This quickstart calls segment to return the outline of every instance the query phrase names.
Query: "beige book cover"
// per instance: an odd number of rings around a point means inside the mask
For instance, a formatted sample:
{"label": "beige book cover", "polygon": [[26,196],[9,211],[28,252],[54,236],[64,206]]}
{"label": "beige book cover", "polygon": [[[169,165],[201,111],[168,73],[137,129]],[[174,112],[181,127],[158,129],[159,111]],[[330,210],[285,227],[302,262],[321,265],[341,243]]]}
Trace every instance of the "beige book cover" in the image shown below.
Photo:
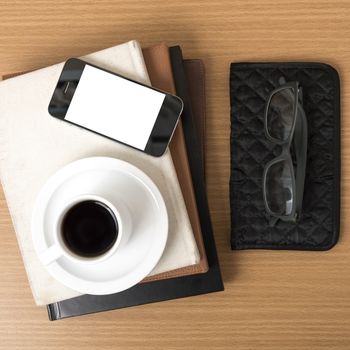
{"label": "beige book cover", "polygon": [[[125,146],[87,131],[56,120],[48,114],[47,107],[63,65],[62,63],[6,80],[0,83],[0,174],[3,188],[14,226],[35,301],[39,306],[76,296],[80,294],[64,286],[52,278],[38,260],[31,239],[30,224],[32,209],[38,192],[50,175],[71,161],[90,156],[109,156],[127,161],[143,170],[156,183],[165,200],[169,216],[169,237],[163,256],[151,274],[152,275],[198,263],[200,257],[170,153],[166,152],[164,156],[159,158],[151,157]],[[82,57],[88,62],[146,84],[150,83],[140,47],[136,40],[110,48]]]}

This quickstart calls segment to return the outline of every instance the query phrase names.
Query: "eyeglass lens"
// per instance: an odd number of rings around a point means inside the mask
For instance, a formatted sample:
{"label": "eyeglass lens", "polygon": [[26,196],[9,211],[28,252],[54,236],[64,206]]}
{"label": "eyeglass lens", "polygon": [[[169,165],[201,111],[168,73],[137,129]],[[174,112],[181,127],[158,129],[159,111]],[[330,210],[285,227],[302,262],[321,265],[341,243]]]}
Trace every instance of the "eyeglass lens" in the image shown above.
{"label": "eyeglass lens", "polygon": [[272,164],[268,169],[266,175],[266,197],[268,206],[271,211],[272,212],[278,215],[290,215],[292,211],[293,205],[293,192],[292,171],[288,162],[284,160],[280,161]]}
{"label": "eyeglass lens", "polygon": [[273,138],[280,141],[286,141],[289,137],[292,129],[295,116],[295,97],[294,88],[287,87],[278,91],[272,95],[268,108],[267,112],[267,116],[266,125],[269,135]]}

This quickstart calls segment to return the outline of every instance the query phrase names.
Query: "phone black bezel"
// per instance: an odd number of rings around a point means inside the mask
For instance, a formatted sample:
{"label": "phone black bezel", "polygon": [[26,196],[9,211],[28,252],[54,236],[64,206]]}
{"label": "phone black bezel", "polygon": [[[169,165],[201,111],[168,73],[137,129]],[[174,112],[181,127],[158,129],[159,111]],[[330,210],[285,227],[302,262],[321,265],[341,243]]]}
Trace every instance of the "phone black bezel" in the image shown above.
{"label": "phone black bezel", "polygon": [[[74,125],[81,127],[94,133],[146,153],[150,155],[158,157],[163,155],[173,135],[183,109],[183,102],[179,97],[167,93],[161,90],[156,89],[118,74],[76,58],[70,58],[65,63],[56,86],[48,107],[49,114],[54,117]],[[65,120],[65,117],[84,69],[86,65],[88,65],[130,81],[137,84],[145,87],[165,94],[164,100],[159,112],[155,123],[144,150],[132,146],[103,134],[67,120]],[[74,88],[69,95],[62,91],[67,86],[68,80]],[[65,99],[62,100],[63,92]]]}

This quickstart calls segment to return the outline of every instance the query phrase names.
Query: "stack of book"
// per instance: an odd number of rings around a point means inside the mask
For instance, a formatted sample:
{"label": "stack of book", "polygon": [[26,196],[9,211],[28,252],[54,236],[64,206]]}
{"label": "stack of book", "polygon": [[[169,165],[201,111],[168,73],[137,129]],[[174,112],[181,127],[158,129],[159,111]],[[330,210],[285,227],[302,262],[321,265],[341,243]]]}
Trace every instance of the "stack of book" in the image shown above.
{"label": "stack of book", "polygon": [[[218,291],[223,289],[209,212],[205,186],[205,95],[203,62],[198,59],[183,59],[180,46],[171,47],[161,44],[141,49],[138,41],[132,41],[82,57],[85,61],[181,97],[184,102],[184,110],[169,147],[170,151],[160,159],[153,159],[117,143],[88,132],[82,133],[79,128],[72,128],[62,123],[52,124],[52,120],[38,110],[43,110],[56,83],[63,63],[28,73],[15,73],[4,76],[0,86],[0,113],[2,117],[0,123],[0,176],[35,301],[39,305],[46,305],[51,320],[176,298]],[[37,193],[51,174],[69,162],[86,156],[110,156],[128,161],[146,172],[158,186],[167,205],[169,217],[169,238],[163,256],[150,275],[137,285],[120,293],[98,296],[81,294],[64,286],[50,276],[40,263],[35,253],[31,239],[30,224],[31,213]]]}

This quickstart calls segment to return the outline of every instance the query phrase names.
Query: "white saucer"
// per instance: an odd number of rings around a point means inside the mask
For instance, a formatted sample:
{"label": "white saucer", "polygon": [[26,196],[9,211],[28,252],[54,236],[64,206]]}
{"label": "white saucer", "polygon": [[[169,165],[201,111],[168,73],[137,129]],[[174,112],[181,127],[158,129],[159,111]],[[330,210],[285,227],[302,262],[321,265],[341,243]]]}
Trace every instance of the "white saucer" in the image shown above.
{"label": "white saucer", "polygon": [[32,217],[32,236],[35,249],[38,255],[53,244],[53,234],[52,220],[56,214],[55,210],[67,200],[77,196],[88,194],[97,194],[102,197],[107,195],[117,202],[122,201],[129,209],[132,219],[132,233],[127,243],[108,259],[95,264],[74,263],[63,256],[45,267],[54,278],[66,286],[81,293],[99,295],[116,293],[132,287],[146,277],[153,269],[161,257],[165,247],[168,235],[168,216],[164,201],[158,189],[149,177],[136,167],[126,162],[112,158],[102,157],[94,157],[79,160],[69,164],[57,172],[49,179],[40,192],[37,198]]}

